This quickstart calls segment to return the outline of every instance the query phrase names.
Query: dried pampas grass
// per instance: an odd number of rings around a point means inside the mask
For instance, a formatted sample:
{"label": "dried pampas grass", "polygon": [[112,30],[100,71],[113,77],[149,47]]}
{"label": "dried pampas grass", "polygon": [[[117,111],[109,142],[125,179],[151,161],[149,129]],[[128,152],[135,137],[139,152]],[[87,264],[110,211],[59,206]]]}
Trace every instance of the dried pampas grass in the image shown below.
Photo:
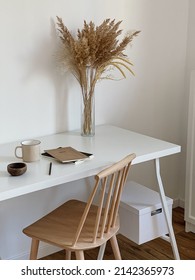
{"label": "dried pampas grass", "polygon": [[115,23],[115,20],[106,19],[100,26],[95,27],[95,25],[92,21],[88,24],[84,20],[84,26],[82,30],[78,29],[78,33],[75,39],[68,29],[64,24],[61,18],[57,17],[57,22],[58,30],[60,33],[60,37],[62,41],[64,49],[64,55],[62,58],[64,66],[66,65],[82,86],[85,84],[85,73],[87,68],[92,68],[94,73],[93,74],[95,82],[102,78],[102,74],[111,66],[118,69],[122,76],[122,77],[126,78],[123,68],[127,69],[130,73],[134,75],[134,74],[131,68],[132,64],[129,60],[124,53],[124,51],[126,48],[132,41],[135,36],[137,36],[140,31],[135,31],[130,33],[124,37],[119,44],[118,36],[123,32],[119,28],[121,21]]}

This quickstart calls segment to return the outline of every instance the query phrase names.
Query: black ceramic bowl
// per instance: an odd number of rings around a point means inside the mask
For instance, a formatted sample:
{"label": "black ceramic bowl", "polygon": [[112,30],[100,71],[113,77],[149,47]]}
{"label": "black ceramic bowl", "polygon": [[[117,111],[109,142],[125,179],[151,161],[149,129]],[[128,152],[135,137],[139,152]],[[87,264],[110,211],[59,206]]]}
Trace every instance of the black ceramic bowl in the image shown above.
{"label": "black ceramic bowl", "polygon": [[27,169],[27,165],[25,163],[21,162],[16,162],[14,163],[10,163],[7,167],[7,171],[13,176],[19,176],[25,173]]}

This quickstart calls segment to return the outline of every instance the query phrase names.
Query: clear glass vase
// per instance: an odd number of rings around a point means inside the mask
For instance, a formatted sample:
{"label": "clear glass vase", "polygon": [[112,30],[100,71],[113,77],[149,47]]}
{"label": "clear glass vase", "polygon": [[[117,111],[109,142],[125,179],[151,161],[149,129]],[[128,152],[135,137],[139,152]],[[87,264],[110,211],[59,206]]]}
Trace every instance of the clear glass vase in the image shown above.
{"label": "clear glass vase", "polygon": [[81,89],[82,93],[81,110],[81,135],[84,136],[94,136],[95,134],[95,95],[94,90],[95,92],[96,76],[96,70],[91,67],[86,67],[85,71],[83,71],[81,77],[82,75]]}
{"label": "clear glass vase", "polygon": [[84,136],[94,136],[95,134],[95,100],[94,93],[84,98],[82,96],[81,109],[81,135]]}

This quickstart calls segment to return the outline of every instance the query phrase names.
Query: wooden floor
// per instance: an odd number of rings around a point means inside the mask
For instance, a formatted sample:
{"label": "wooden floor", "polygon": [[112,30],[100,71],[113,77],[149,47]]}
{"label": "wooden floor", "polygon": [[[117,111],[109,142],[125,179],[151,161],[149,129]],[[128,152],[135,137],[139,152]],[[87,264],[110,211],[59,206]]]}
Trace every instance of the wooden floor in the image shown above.
{"label": "wooden floor", "polygon": [[[154,240],[143,244],[142,245],[138,245],[121,235],[118,235],[118,241],[121,253],[122,259],[125,260],[166,260],[173,259],[173,255],[170,243],[167,242],[160,238]],[[195,233],[185,232],[184,213],[182,208],[178,207],[178,208],[173,209],[173,226],[180,255],[181,260],[195,260]],[[60,251],[56,253],[43,258],[45,260],[61,260],[65,258],[64,251]],[[85,251],[85,259],[89,260],[93,260],[97,258],[98,249],[94,249],[96,250]],[[109,242],[106,247],[104,258],[105,260],[114,259],[114,258]],[[75,259],[73,254],[72,259]]]}

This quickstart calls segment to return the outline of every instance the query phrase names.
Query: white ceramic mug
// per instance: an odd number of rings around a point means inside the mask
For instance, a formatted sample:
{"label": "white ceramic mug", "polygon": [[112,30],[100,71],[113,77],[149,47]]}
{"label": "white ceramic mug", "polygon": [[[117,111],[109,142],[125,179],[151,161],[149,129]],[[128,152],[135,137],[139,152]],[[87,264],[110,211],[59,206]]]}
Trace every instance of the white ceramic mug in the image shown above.
{"label": "white ceramic mug", "polygon": [[[26,140],[21,142],[21,146],[17,146],[15,149],[15,156],[18,158],[23,159],[23,161],[27,162],[31,162],[38,161],[40,158],[40,143],[42,143],[38,140]],[[17,152],[20,148],[21,150],[21,156],[18,155]]]}

